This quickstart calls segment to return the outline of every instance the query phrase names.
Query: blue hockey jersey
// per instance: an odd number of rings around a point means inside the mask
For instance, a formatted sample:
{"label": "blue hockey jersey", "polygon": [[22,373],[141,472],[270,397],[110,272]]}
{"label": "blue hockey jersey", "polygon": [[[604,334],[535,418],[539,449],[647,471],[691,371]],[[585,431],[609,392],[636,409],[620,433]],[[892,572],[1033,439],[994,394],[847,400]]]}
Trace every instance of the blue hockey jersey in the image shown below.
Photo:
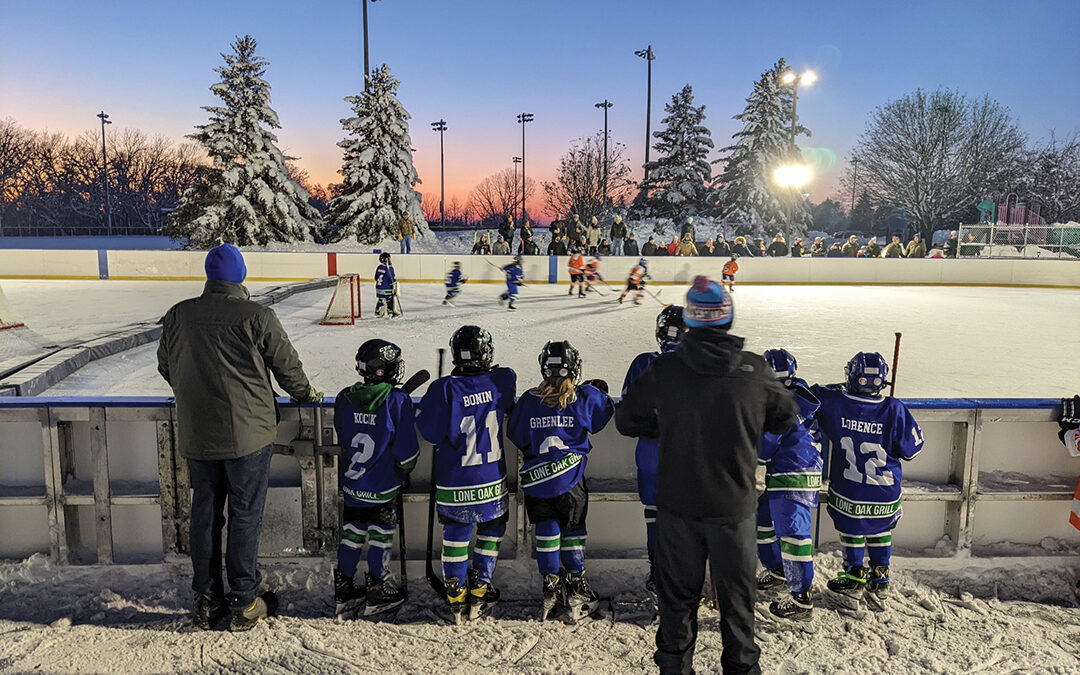
{"label": "blue hockey jersey", "polygon": [[520,285],[524,277],[523,270],[521,266],[515,263],[511,263],[501,268],[503,269],[508,287],[516,287]]}
{"label": "blue hockey jersey", "polygon": [[421,401],[416,424],[422,436],[434,445],[434,474],[437,508],[440,514],[457,522],[467,523],[486,522],[506,513],[508,503],[505,459],[503,455],[501,437],[503,418],[513,405],[516,391],[516,374],[509,368],[495,367],[491,372],[475,375],[452,375],[440,378],[431,384]]}
{"label": "blue hockey jersey", "polygon": [[827,508],[838,530],[847,534],[874,534],[886,531],[902,516],[902,460],[910,460],[921,451],[923,444],[922,430],[902,402],[892,397],[874,398],[853,395],[845,391],[815,385],[811,389],[821,402],[816,418],[823,432],[833,444],[828,471],[829,482]]}
{"label": "blue hockey jersey", "polygon": [[335,400],[334,423],[341,449],[339,465],[339,484],[347,503],[363,506],[386,503],[394,499],[401,485],[401,475],[414,469],[419,452],[415,426],[415,416],[413,402],[408,394],[391,390],[389,385],[367,385],[358,383],[339,392]]}
{"label": "blue hockey jersey", "polygon": [[577,399],[562,410],[548,406],[531,390],[522,395],[510,413],[506,435],[523,453],[523,464],[520,470],[520,478],[523,491],[532,497],[549,498],[561,495],[569,491],[583,478],[588,452],[592,448],[588,434],[597,433],[604,428],[614,414],[614,405],[609,396],[591,385],[577,386]]}
{"label": "blue hockey jersey", "polygon": [[[637,442],[635,454],[636,465],[639,470],[651,474],[656,474],[658,470],[660,449],[658,440],[641,437]],[[646,352],[638,355],[632,362],[624,379],[622,394],[624,397],[631,384],[635,381],[646,371],[656,358],[660,356],[661,352]],[[677,347],[677,343],[669,343],[663,352],[673,351]]]}
{"label": "blue hockey jersey", "polygon": [[448,290],[455,290],[464,284],[463,275],[460,269],[452,269],[446,276],[445,281],[445,285]]}
{"label": "blue hockey jersey", "polygon": [[765,433],[759,451],[759,461],[766,465],[766,490],[770,495],[792,500],[812,508],[816,506],[821,485],[822,461],[820,444],[816,438],[817,428],[814,416],[821,404],[803,380],[796,378],[788,389],[794,395],[800,410],[798,428],[783,434]]}
{"label": "blue hockey jersey", "polygon": [[377,268],[374,276],[376,289],[377,293],[384,294],[390,294],[396,282],[396,273],[391,265],[380,264]]}

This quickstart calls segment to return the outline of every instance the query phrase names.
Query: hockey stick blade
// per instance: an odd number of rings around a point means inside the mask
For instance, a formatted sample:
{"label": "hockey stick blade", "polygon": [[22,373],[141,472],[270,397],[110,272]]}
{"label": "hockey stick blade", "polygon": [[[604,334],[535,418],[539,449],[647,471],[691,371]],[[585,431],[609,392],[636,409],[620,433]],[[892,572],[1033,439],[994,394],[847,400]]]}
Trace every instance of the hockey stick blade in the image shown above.
{"label": "hockey stick blade", "polygon": [[405,382],[397,387],[395,390],[410,394],[431,379],[431,374],[427,369],[422,369],[415,373]]}

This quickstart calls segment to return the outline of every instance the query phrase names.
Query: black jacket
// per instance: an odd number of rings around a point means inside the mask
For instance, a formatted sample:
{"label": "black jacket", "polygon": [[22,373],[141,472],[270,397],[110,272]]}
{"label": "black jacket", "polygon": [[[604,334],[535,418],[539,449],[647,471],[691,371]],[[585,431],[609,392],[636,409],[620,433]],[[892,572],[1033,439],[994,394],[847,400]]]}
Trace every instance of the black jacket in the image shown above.
{"label": "black jacket", "polygon": [[758,449],[764,432],[781,433],[796,425],[798,408],[792,395],[782,386],[760,356],[742,350],[744,340],[717,328],[694,328],[685,335],[675,352],[661,355],[630,387],[615,415],[617,428],[623,435],[660,438],[657,506],[688,519],[716,518],[734,522],[750,517],[756,509],[755,473]]}
{"label": "black jacket", "polygon": [[748,246],[744,244],[735,244],[732,249],[732,252],[742,257],[757,257],[758,255],[750,250]]}
{"label": "black jacket", "polygon": [[790,251],[791,257],[802,257],[804,254],[803,245],[796,243],[792,245]]}
{"label": "black jacket", "polygon": [[719,257],[730,257],[732,250],[730,243],[726,241],[722,241],[718,242],[715,242],[714,247],[715,246],[713,255]]}
{"label": "black jacket", "polygon": [[553,240],[549,245],[547,249],[548,255],[564,256],[567,255],[567,249],[565,243],[560,240],[556,241]]}
{"label": "black jacket", "polygon": [[647,241],[642,247],[641,251],[641,255],[647,257],[658,255],[657,254],[658,247],[653,243]]}
{"label": "black jacket", "polygon": [[636,239],[633,240],[627,239],[624,242],[624,250],[623,255],[628,256],[636,256],[640,255],[639,250],[638,243]]}
{"label": "black jacket", "polygon": [[774,241],[769,246],[767,250],[769,257],[786,257],[789,252],[788,246],[784,242],[778,241]]}

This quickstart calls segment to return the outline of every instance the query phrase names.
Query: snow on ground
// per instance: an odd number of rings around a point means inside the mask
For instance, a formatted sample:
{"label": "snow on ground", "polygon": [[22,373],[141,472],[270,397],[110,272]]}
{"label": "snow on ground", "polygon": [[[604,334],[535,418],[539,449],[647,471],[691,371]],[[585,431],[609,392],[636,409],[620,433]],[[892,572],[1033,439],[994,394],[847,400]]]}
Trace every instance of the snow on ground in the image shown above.
{"label": "snow on ground", "polygon": [[[1046,289],[861,286],[739,286],[735,294],[735,334],[746,337],[748,348],[755,351],[784,346],[799,359],[800,374],[812,383],[841,381],[844,363],[859,350],[878,350],[891,359],[895,331],[903,333],[897,392],[901,397],[1055,397],[1073,394],[1080,380],[1080,339],[1072,317],[1080,315],[1080,293]],[[453,330],[467,322],[482,325],[494,335],[497,361],[518,371],[521,389],[538,381],[536,358],[546,339],[570,339],[583,354],[585,378],[604,377],[617,390],[634,355],[656,347],[652,326],[661,304],[647,297],[641,306],[617,305],[613,288],[584,299],[566,296],[566,286],[540,283],[523,288],[516,313],[496,303],[502,284],[467,284],[454,307],[442,306],[443,288],[437,284],[402,284],[401,291],[405,316],[394,320],[373,318],[374,294],[370,283],[363,286],[364,318],[354,326],[318,326],[331,294],[331,289],[298,294],[274,306],[317,387],[332,395],[355,379],[353,355],[363,340],[379,336],[402,345],[409,372],[422,367],[436,373],[436,348],[446,347]],[[57,340],[103,331],[136,320],[155,320],[174,302],[199,293],[199,282],[47,281],[3,281],[10,303],[33,331]],[[52,395],[169,395],[168,386],[156,375],[155,344],[150,344],[91,364],[46,392]],[[682,302],[686,287],[652,287],[665,302]]]}
{"label": "snow on ground", "polygon": [[[410,600],[393,624],[331,619],[330,560],[267,561],[263,565],[266,586],[280,591],[282,612],[245,635],[189,632],[190,565],[181,559],[158,565],[59,567],[38,554],[25,561],[0,566],[0,672],[251,673],[655,673],[651,660],[655,629],[648,600],[640,587],[646,569],[643,561],[600,561],[589,566],[593,584],[602,595],[613,598],[613,614],[574,626],[536,620],[540,580],[529,561],[501,565],[495,576],[523,580],[503,588],[505,601],[497,608],[498,617],[454,628],[441,617],[441,606],[425,583],[418,563],[410,569]],[[877,615],[823,589],[811,622],[795,624],[771,618],[764,595],[758,600],[756,632],[765,673],[1065,673],[1080,670],[1080,633],[1075,608],[1068,606],[1072,576],[1060,560],[975,559],[952,561],[895,559],[891,610]],[[697,673],[720,672],[721,645],[717,612],[703,605],[695,661]],[[819,583],[838,569],[839,554],[817,555]]]}

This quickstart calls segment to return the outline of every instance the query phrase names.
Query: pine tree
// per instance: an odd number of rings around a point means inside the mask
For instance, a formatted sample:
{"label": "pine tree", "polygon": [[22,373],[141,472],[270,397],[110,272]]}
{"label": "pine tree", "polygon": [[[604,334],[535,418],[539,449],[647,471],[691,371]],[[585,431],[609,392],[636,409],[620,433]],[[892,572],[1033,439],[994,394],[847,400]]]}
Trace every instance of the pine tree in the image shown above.
{"label": "pine tree", "polygon": [[215,69],[222,79],[210,89],[225,105],[203,107],[210,115],[210,121],[188,137],[200,143],[210,156],[213,164],[199,171],[194,184],[185,193],[176,211],[171,215],[164,231],[174,238],[187,237],[192,247],[210,247],[221,241],[240,245],[265,244],[272,241],[288,242],[309,240],[311,228],[316,227],[321,216],[308,202],[309,194],[289,177],[285,157],[276,146],[277,138],[269,129],[281,128],[277,116],[270,106],[270,86],[263,78],[268,62],[255,54],[256,42],[251,36],[244,36],[231,45],[234,53],[222,55],[226,64]]}
{"label": "pine tree", "polygon": [[658,141],[653,147],[661,158],[646,165],[646,178],[641,187],[647,214],[660,217],[677,218],[701,212],[706,206],[708,187],[712,180],[712,169],[706,157],[714,146],[709,129],[703,125],[705,105],[694,107],[692,88],[688,83],[664,108],[669,115],[662,120],[665,128],[652,134]]}
{"label": "pine tree", "polygon": [[[743,129],[733,135],[735,144],[722,149],[726,156],[717,161],[725,164],[724,171],[718,176],[713,196],[724,218],[742,222],[775,224],[786,223],[790,208],[797,234],[805,233],[805,228],[812,220],[810,211],[804,200],[791,189],[778,187],[773,180],[774,170],[783,164],[799,160],[799,151],[791,145],[790,129],[792,104],[791,89],[783,85],[780,78],[788,69],[785,59],[780,59],[771,69],[765,72],[755,84],[744,111],[733,118],[743,123]],[[797,134],[810,134],[802,125],[796,127]]]}
{"label": "pine tree", "polygon": [[371,244],[395,234],[400,215],[407,212],[419,231],[426,227],[421,205],[421,195],[412,186],[421,183],[413,165],[408,123],[410,116],[396,97],[399,82],[391,76],[388,66],[384,65],[373,76],[368,90],[361,95],[344,99],[353,107],[354,116],[340,121],[349,137],[337,143],[345,151],[343,167],[340,171],[344,178],[340,194],[330,202],[327,218],[327,239],[337,241],[348,238]]}

